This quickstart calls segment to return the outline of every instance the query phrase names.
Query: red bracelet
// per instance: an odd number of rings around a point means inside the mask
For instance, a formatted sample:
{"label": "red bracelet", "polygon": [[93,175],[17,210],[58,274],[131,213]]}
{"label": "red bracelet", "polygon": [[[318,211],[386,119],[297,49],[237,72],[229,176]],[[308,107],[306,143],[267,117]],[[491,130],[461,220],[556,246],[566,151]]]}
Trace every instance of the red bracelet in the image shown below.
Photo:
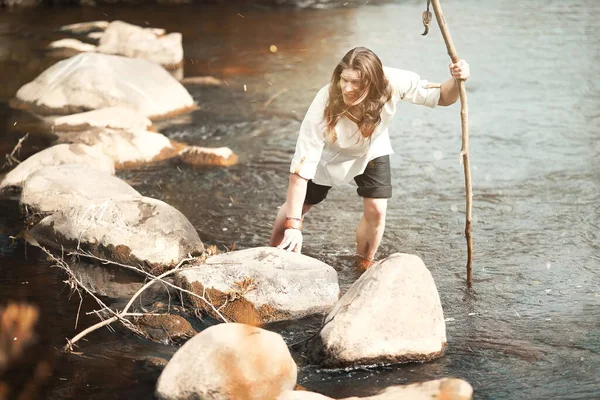
{"label": "red bracelet", "polygon": [[301,231],[302,229],[302,221],[299,219],[294,219],[286,218],[285,224],[284,227],[286,229],[296,229]]}

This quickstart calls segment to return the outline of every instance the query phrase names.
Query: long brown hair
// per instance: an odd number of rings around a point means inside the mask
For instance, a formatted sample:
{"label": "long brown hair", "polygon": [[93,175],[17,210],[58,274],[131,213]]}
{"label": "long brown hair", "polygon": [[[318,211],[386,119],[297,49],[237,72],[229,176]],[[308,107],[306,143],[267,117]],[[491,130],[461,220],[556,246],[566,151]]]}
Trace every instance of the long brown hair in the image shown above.
{"label": "long brown hair", "polygon": [[392,90],[384,74],[382,64],[378,56],[370,50],[364,47],[356,47],[348,52],[338,64],[333,72],[329,88],[329,94],[327,104],[324,111],[324,119],[327,125],[328,131],[325,136],[332,142],[336,141],[335,126],[349,107],[344,103],[342,93],[339,84],[342,71],[346,69],[358,70],[361,84],[360,89],[368,92],[363,101],[357,105],[362,113],[362,120],[357,124],[363,138],[370,138],[377,126],[381,121],[381,111],[392,95]]}

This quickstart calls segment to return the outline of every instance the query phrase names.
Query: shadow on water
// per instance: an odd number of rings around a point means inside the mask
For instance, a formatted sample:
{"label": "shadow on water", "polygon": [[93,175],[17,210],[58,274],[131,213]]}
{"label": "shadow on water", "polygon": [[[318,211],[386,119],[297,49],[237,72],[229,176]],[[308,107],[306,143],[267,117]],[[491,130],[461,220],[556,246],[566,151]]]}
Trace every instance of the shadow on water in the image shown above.
{"label": "shadow on water", "polygon": [[[398,252],[418,254],[425,262],[437,282],[447,323],[448,348],[445,357],[429,363],[332,371],[304,364],[298,351],[299,384],[334,397],[371,394],[390,385],[451,376],[467,379],[474,387],[477,398],[510,399],[587,399],[600,397],[600,305],[599,264],[600,192],[598,124],[599,81],[597,21],[600,3],[583,0],[565,3],[478,2],[471,0],[443,3],[457,46],[474,69],[468,84],[474,197],[474,291],[465,290],[464,196],[462,168],[457,162],[460,145],[458,107],[430,110],[406,105],[392,126],[394,195],[388,204],[387,226],[379,257]],[[327,82],[335,62],[348,49],[359,44],[373,48],[386,64],[416,71],[433,80],[445,79],[447,60],[441,37],[433,31],[426,39],[420,37],[422,2],[401,2],[322,10],[239,5],[195,5],[24,10],[0,15],[0,73],[11,77],[0,90],[1,154],[8,153],[26,131],[34,132],[21,153],[22,159],[52,143],[43,125],[28,116],[7,109],[6,100],[53,62],[41,50],[59,36],[54,29],[66,23],[109,18],[183,32],[186,76],[210,74],[225,80],[228,85],[210,88],[188,87],[200,108],[190,114],[159,123],[159,130],[175,140],[206,146],[228,146],[240,155],[240,164],[230,168],[195,168],[170,162],[118,172],[142,194],[166,201],[187,216],[204,242],[224,250],[235,246],[239,249],[265,245],[278,206],[284,201],[289,166],[302,116],[317,90]],[[62,275],[38,251],[10,241],[23,228],[15,201],[0,202],[0,303],[18,299],[36,304],[41,311],[39,354],[52,358],[54,372],[45,389],[47,398],[150,398],[160,369],[142,357],[169,358],[177,349],[140,340],[125,332],[97,331],[81,347],[82,355],[58,356],[54,350],[81,328],[96,323],[91,301],[82,303],[78,327],[74,328],[80,297],[70,296]],[[306,217],[304,252],[337,268],[342,291],[352,284],[353,229],[363,210],[352,185],[333,189],[325,202]],[[292,345],[317,332],[322,320],[318,318],[270,325]],[[288,89],[266,108],[265,101],[283,89]],[[569,79],[556,79],[561,72],[568,71]],[[276,54],[268,51],[271,44],[279,46]]]}

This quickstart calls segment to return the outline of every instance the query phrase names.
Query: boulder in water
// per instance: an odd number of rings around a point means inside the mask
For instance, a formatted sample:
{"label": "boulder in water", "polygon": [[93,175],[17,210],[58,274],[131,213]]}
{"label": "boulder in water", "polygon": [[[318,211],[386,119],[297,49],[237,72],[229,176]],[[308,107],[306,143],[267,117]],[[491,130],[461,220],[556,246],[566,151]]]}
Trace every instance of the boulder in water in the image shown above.
{"label": "boulder in water", "polygon": [[20,201],[22,209],[26,210],[27,214],[48,215],[58,211],[68,211],[74,206],[100,202],[106,199],[114,200],[121,199],[142,198],[140,194],[127,183],[118,178],[100,171],[95,170],[84,165],[60,165],[39,169],[30,175],[24,182]]}
{"label": "boulder in water", "polygon": [[114,174],[115,170],[114,163],[111,158],[104,154],[101,149],[92,147],[82,144],[59,144],[41,151],[33,155],[22,162],[5,176],[0,185],[0,190],[19,189],[22,187],[24,181],[34,172],[43,167],[70,164],[84,165],[107,174]]}
{"label": "boulder in water", "polygon": [[178,145],[172,142],[166,137],[159,133],[142,130],[124,130],[108,128],[94,128],[89,130],[80,132],[76,131],[60,133],[58,143],[78,143],[88,145],[98,149],[111,158],[118,168],[124,168],[139,164],[163,160],[176,157],[178,153],[183,145]]}
{"label": "boulder in water", "polygon": [[200,255],[204,250],[203,244],[194,228],[184,215],[174,208],[161,201],[146,197],[125,199],[104,199],[76,205],[67,210],[61,210],[43,219],[29,230],[29,234],[32,239],[43,245],[67,251],[82,250],[98,257],[125,264],[137,266],[156,273],[170,268],[186,257]]}
{"label": "boulder in water", "polygon": [[213,326],[201,332],[182,346],[171,359],[158,379],[156,391],[158,399],[167,400],[199,399],[208,400],[223,400],[232,399],[257,400],[276,399],[282,393],[295,387],[297,376],[297,368],[282,337],[275,333],[255,327],[234,323],[227,323]]}
{"label": "boulder in water", "polygon": [[133,58],[143,59],[160,65],[168,69],[178,69],[182,64],[183,58],[182,35],[178,33],[165,34],[164,30],[156,31],[126,23],[122,21],[113,21],[109,25],[100,39],[99,45],[97,51],[102,53],[120,55]]}
{"label": "boulder in water", "polygon": [[59,137],[63,132],[74,131],[84,131],[93,128],[110,128],[134,131],[143,130],[153,130],[153,123],[148,118],[132,109],[123,107],[110,107],[101,109],[82,113],[80,113],[56,118],[53,122],[53,130]]}
{"label": "boulder in water", "polygon": [[45,115],[66,115],[110,107],[119,106],[130,108],[151,119],[164,117],[190,110],[194,107],[194,101],[185,88],[163,68],[149,61],[105,54],[91,53],[82,53],[53,65],[31,82],[21,87],[11,102],[11,106]]}
{"label": "boulder in water", "polygon": [[[314,314],[324,314],[329,312],[339,298],[339,289],[337,273],[331,266],[307,256],[271,247],[261,247],[220,254],[209,258],[200,268],[181,272],[175,277],[182,287],[186,287],[200,295],[207,293],[215,307],[228,319],[253,325],[269,322],[300,318]],[[189,300],[197,307],[214,316],[214,311],[203,302],[189,295]]]}
{"label": "boulder in water", "polygon": [[363,364],[393,363],[415,361],[426,361],[442,356],[446,343],[445,322],[438,292],[430,272],[418,256],[396,253],[377,263],[368,270],[357,280],[337,303],[327,317],[323,328],[318,336],[310,342],[309,359],[314,362],[333,367]]}

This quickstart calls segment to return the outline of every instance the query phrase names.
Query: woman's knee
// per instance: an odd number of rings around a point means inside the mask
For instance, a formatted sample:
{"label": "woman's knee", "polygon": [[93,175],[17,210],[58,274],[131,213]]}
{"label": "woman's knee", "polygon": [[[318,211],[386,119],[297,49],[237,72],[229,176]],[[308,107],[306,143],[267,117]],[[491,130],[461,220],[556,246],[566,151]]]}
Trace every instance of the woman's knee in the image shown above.
{"label": "woman's knee", "polygon": [[387,199],[374,199],[364,198],[364,213],[365,217],[370,224],[376,225],[380,225],[385,223],[386,212],[387,208]]}

